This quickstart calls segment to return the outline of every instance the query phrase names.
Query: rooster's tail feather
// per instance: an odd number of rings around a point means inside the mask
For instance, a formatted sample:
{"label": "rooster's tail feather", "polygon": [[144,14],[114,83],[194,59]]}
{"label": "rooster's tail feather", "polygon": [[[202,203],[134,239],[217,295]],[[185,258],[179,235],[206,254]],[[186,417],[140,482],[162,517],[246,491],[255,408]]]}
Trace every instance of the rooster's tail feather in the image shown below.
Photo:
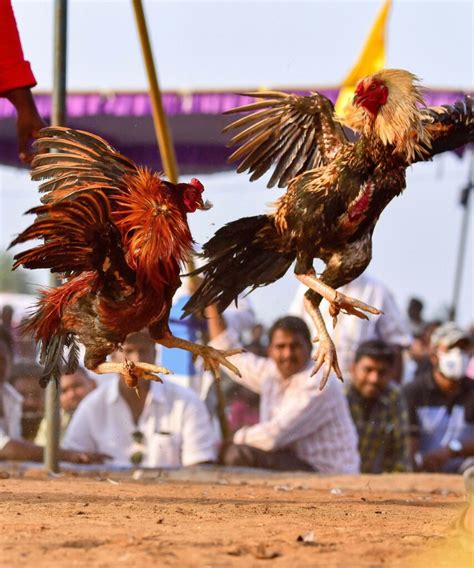
{"label": "rooster's tail feather", "polygon": [[40,381],[41,386],[45,387],[52,378],[57,382],[62,374],[73,374],[77,369],[79,362],[79,348],[74,334],[63,329],[61,324],[65,309],[74,297],[83,290],[85,279],[92,281],[93,277],[92,273],[85,273],[82,277],[78,277],[53,288],[42,290],[39,300],[33,307],[32,312],[22,325],[21,332],[29,337],[33,336],[40,349],[39,361],[44,369]]}
{"label": "rooster's tail feather", "polygon": [[79,365],[79,347],[76,340],[76,336],[70,332],[65,334],[55,335],[44,342],[41,342],[40,363],[43,367],[43,371],[40,378],[40,385],[45,388],[50,380],[54,380],[58,385],[61,375],[66,374],[73,374],[77,369]]}
{"label": "rooster's tail feather", "polygon": [[198,313],[211,304],[215,304],[221,312],[247,288],[253,289],[270,284],[283,276],[295,258],[294,252],[278,250],[278,236],[272,218],[266,215],[261,215],[237,220],[224,226],[204,245],[202,256],[208,260],[204,266],[194,271],[192,275],[203,274],[205,278],[199,288],[183,308],[183,317],[192,313]]}

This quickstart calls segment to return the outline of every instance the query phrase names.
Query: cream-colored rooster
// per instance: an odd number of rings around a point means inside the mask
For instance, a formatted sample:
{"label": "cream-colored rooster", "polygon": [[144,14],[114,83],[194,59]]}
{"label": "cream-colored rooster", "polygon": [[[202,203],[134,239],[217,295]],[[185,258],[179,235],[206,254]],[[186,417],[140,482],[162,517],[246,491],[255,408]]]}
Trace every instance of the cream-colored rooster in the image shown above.
{"label": "cream-colored rooster", "polygon": [[[327,380],[331,367],[342,379],[335,349],[324,325],[319,306],[324,297],[330,304],[330,312],[335,319],[340,310],[362,318],[380,313],[378,309],[336,292],[337,288],[350,282],[363,272],[371,260],[372,233],[380,215],[390,201],[405,189],[405,169],[416,161],[428,160],[437,153],[453,149],[474,139],[474,115],[472,99],[468,98],[451,106],[426,108],[415,76],[408,71],[386,69],[361,80],[344,119],[335,116],[332,103],[319,93],[302,96],[269,91],[249,94],[261,100],[229,112],[253,111],[229,125],[226,129],[241,129],[229,143],[240,145],[230,159],[241,160],[237,172],[249,171],[253,181],[277,164],[268,186],[288,187],[286,194],[279,199],[273,212],[232,222],[220,229],[202,249],[207,263],[196,272],[204,274],[204,282],[185,307],[185,313],[194,313],[215,302],[221,311],[245,289],[267,285],[283,276],[296,259],[295,276],[309,288],[305,295],[305,306],[318,329],[319,345],[314,374],[326,363],[321,389]],[[312,264],[317,257],[327,264],[321,276],[316,274]],[[355,131],[355,141],[349,140],[343,126]]]}

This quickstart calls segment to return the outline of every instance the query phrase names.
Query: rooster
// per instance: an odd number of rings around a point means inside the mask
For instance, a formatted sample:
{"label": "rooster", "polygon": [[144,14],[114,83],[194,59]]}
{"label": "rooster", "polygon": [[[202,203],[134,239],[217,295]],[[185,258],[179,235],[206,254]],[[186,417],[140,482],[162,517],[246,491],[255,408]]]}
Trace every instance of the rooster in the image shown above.
{"label": "rooster", "polygon": [[[321,389],[326,383],[332,368],[342,381],[335,348],[322,319],[319,305],[324,297],[329,302],[334,324],[340,310],[364,319],[369,314],[381,314],[378,309],[340,293],[335,289],[350,282],[363,272],[371,260],[372,235],[379,216],[390,201],[405,189],[405,170],[414,162],[428,160],[436,154],[472,141],[474,137],[474,114],[472,100],[468,97],[452,106],[426,108],[417,78],[406,70],[386,69],[363,79],[357,84],[354,99],[346,110],[345,119],[335,116],[332,103],[318,92],[304,96],[271,91],[248,94],[260,100],[227,112],[252,112],[228,125],[225,130],[240,129],[228,144],[239,146],[229,159],[240,162],[237,172],[250,171],[252,181],[260,177],[276,164],[268,186],[287,187],[287,191],[276,203],[271,213],[237,220],[225,225],[204,245],[202,255],[207,261],[197,272],[204,275],[202,284],[184,307],[184,315],[198,312],[215,302],[220,312],[245,289],[268,285],[283,276],[295,260],[295,277],[306,286],[305,307],[315,324],[318,332],[319,348],[315,356],[314,375],[324,365]],[[313,267],[315,257],[326,263],[325,271],[318,276]]]}
{"label": "rooster", "polygon": [[16,254],[14,265],[31,269],[46,268],[64,277],[64,282],[55,288],[43,291],[35,311],[26,324],[26,330],[32,333],[41,346],[41,357],[44,367],[42,381],[43,387],[51,377],[57,380],[62,372],[72,373],[78,362],[78,341],[85,346],[84,366],[97,373],[119,372],[130,387],[136,387],[138,378],[160,380],[156,373],[169,373],[167,369],[152,364],[127,362],[123,364],[106,362],[107,356],[121,346],[128,334],[147,327],[152,339],[163,346],[181,348],[203,357],[205,367],[218,376],[220,364],[238,371],[226,358],[238,351],[220,351],[175,337],[171,333],[168,322],[173,297],[180,284],[180,268],[192,254],[193,241],[187,221],[187,214],[211,206],[202,199],[203,186],[197,179],[176,184],[165,181],[148,169],[138,166],[112,148],[106,141],[92,134],[67,128],[53,127],[43,129],[35,145],[38,152],[32,163],[32,180],[44,180],[39,188],[43,193],[42,204],[27,212],[36,215],[35,221],[12,242],[10,247],[34,239],[42,239],[44,243]]}

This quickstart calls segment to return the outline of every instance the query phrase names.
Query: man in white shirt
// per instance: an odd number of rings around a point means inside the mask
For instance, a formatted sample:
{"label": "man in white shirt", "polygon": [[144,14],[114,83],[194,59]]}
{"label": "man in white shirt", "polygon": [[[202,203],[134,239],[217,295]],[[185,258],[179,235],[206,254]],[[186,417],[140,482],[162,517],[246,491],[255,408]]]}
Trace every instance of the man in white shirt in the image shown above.
{"label": "man in white shirt", "polygon": [[[116,375],[85,398],[80,404],[73,416],[65,435],[63,444],[65,448],[84,451],[95,451],[110,455],[114,466],[123,467],[180,467],[215,461],[217,449],[209,414],[204,404],[193,391],[165,380],[164,384],[140,379],[137,386],[138,392],[128,387],[120,377]],[[155,344],[145,331],[129,335],[121,351],[111,355],[114,362],[129,361],[155,363]]]}
{"label": "man in white shirt", "polygon": [[[259,357],[250,352],[232,356],[232,361],[240,370],[242,378],[232,375],[233,379],[260,395],[260,423],[241,428],[234,435],[231,443],[224,443],[221,460],[224,465],[234,465],[283,470],[308,470],[326,473],[359,473],[360,460],[357,448],[357,435],[341,385],[333,374],[323,390],[319,389],[322,370],[314,377],[309,377],[315,363],[310,359],[312,344],[308,328],[300,318],[289,316],[276,321],[269,332],[268,357]],[[209,333],[214,347],[227,349],[237,346],[236,335],[226,328],[225,321],[213,305],[207,311]]]}
{"label": "man in white shirt", "polygon": [[[400,380],[402,366],[401,349],[409,347],[412,341],[409,325],[407,320],[398,307],[392,294],[383,283],[365,274],[363,274],[352,282],[338,289],[341,293],[358,299],[381,310],[383,314],[376,316],[369,316],[368,320],[345,314],[341,312],[338,317],[337,326],[333,329],[332,317],[328,314],[328,304],[322,306],[322,312],[326,326],[334,342],[337,352],[339,365],[344,379],[349,381],[351,368],[357,348],[361,343],[371,340],[381,340],[393,346],[399,346],[395,350],[396,359],[394,363],[393,376],[396,380]],[[313,322],[304,309],[303,298],[307,288],[300,286],[290,306],[289,312],[293,315],[300,317],[308,324],[313,338],[318,335]]]}
{"label": "man in white shirt", "polygon": [[[60,419],[60,430],[59,435],[60,443],[62,443],[65,433],[74,413],[83,399],[95,389],[97,385],[95,380],[89,377],[88,373],[84,367],[79,366],[73,374],[62,374],[59,381]],[[46,418],[43,418],[38,429],[34,442],[39,445],[45,446],[47,438],[47,423]]]}

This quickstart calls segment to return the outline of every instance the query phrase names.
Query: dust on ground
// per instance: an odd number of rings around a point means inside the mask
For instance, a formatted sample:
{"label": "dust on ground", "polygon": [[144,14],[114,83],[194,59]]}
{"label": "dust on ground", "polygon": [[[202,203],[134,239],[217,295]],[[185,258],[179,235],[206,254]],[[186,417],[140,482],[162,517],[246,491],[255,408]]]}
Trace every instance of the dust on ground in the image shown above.
{"label": "dust on ground", "polygon": [[27,566],[44,567],[64,566],[105,567],[135,566],[221,567],[360,567],[473,567],[474,559],[452,527],[461,514],[465,501],[462,477],[451,475],[398,474],[374,476],[321,476],[314,474],[275,474],[210,468],[174,472],[87,472],[67,472],[53,478],[39,470],[0,472],[0,565],[7,567]]}

